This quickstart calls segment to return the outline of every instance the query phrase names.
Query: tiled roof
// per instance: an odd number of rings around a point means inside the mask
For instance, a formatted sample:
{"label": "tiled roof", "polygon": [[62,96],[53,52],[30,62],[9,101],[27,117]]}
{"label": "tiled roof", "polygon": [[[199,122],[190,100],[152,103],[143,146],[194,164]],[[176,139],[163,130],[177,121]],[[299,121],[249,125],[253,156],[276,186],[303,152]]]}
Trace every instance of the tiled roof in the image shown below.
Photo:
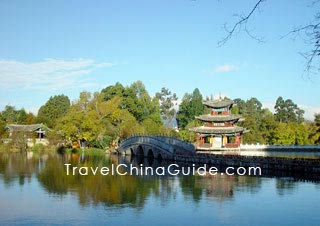
{"label": "tiled roof", "polygon": [[242,117],[239,115],[214,115],[206,114],[208,115],[204,115],[196,116],[196,119],[198,119],[202,121],[211,122],[221,122],[236,121],[240,119]]}
{"label": "tiled roof", "polygon": [[237,126],[231,127],[210,127],[200,126],[202,127],[197,127],[190,129],[192,131],[197,133],[210,134],[230,134],[242,132],[246,132],[246,129],[242,127]]}
{"label": "tiled roof", "polygon": [[10,131],[8,132],[33,132],[40,129],[43,131],[50,131],[50,129],[46,126],[42,124],[23,125],[17,124],[9,124],[5,127]]}
{"label": "tiled roof", "polygon": [[220,108],[227,107],[233,104],[233,101],[229,99],[220,99],[216,100],[204,101],[203,104],[209,107],[214,108]]}

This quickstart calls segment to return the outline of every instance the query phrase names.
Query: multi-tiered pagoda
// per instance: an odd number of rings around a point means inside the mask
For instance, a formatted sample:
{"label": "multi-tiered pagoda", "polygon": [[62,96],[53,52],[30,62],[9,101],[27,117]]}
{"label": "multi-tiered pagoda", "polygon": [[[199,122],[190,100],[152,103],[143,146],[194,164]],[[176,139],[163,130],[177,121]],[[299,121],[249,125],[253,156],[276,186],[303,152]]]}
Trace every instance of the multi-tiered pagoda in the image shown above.
{"label": "multi-tiered pagoda", "polygon": [[235,125],[242,117],[238,115],[231,114],[231,109],[234,104],[232,100],[228,99],[223,99],[219,98],[218,100],[214,100],[206,101],[203,104],[209,108],[210,108],[210,114],[197,116],[196,118],[204,122],[204,125],[200,127],[196,127],[190,130],[196,132],[197,136],[197,143],[196,145],[198,150],[210,150],[226,148],[238,148],[241,143],[241,137],[244,132],[246,132],[246,129]]}

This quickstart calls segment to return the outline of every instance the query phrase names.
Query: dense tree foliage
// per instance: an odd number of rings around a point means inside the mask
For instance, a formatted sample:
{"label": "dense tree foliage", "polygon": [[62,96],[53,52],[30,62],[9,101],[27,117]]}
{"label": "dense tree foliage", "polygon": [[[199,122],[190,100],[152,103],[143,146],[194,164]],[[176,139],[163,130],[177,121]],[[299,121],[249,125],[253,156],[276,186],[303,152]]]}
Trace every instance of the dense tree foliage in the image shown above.
{"label": "dense tree foliage", "polygon": [[203,98],[199,90],[199,89],[196,88],[193,92],[192,94],[187,93],[185,94],[179,107],[179,110],[177,114],[177,119],[179,128],[184,129],[185,129],[188,124],[195,120],[195,116],[197,116],[203,114],[204,112]]}
{"label": "dense tree foliage", "polygon": [[314,122],[310,125],[309,130],[309,135],[310,133],[309,137],[310,141],[315,144],[320,144],[320,114],[316,114],[315,117]]}
{"label": "dense tree foliage", "polygon": [[277,121],[286,123],[291,122],[296,122],[300,123],[304,120],[303,116],[304,112],[304,110],[300,109],[291,99],[283,100],[284,99],[280,96],[277,100],[275,105],[275,109],[276,113],[275,112],[275,117]]}
{"label": "dense tree foliage", "polygon": [[5,138],[9,135],[8,134],[6,131],[6,125],[9,124],[26,124],[28,125],[33,124],[36,122],[36,118],[31,112],[27,113],[23,108],[19,110],[16,110],[16,108],[12,106],[9,105],[8,104],[2,112],[0,112],[0,138]]}
{"label": "dense tree foliage", "polygon": [[43,123],[47,125],[48,127],[53,128],[55,125],[57,120],[67,114],[68,111],[70,107],[70,101],[68,97],[62,94],[63,95],[59,95],[51,97],[50,98],[43,106],[41,106],[39,110],[37,119],[39,123]]}
{"label": "dense tree foliage", "polygon": [[110,86],[104,89],[99,93],[92,94],[87,92],[81,92],[79,99],[72,104],[67,114],[58,121],[56,128],[60,133],[64,139],[70,141],[97,147],[104,147],[114,145],[121,139],[126,138],[134,134],[138,134],[143,133],[150,134],[169,133],[162,125],[159,108],[159,103],[157,99],[152,99],[147,92],[142,82],[138,81],[127,87],[123,87],[120,83],[116,83],[114,86]]}
{"label": "dense tree foliage", "polygon": [[[193,142],[196,136],[189,129],[203,124],[194,117],[210,111],[203,106],[203,98],[198,88],[191,93],[186,93],[183,97],[177,113],[173,110],[174,102],[177,101],[177,96],[166,88],[162,88],[153,98],[149,95],[144,85],[140,80],[125,87],[119,83],[107,87],[100,92],[93,93],[85,92],[80,93],[79,98],[70,104],[69,97],[62,95],[51,97],[40,109],[37,117],[23,109],[17,110],[12,106],[7,105],[0,115],[0,134],[2,138],[6,137],[5,126],[10,123],[25,124],[33,124],[37,122],[43,122],[54,130],[48,135],[53,139],[67,141],[71,144],[77,143],[81,145],[104,148],[110,146],[114,146],[121,140],[135,134],[164,134],[178,136],[186,141]],[[305,121],[303,117],[304,112],[290,99],[285,100],[281,97],[278,98],[274,107],[274,114],[268,109],[262,107],[262,103],[254,97],[247,100],[235,99],[232,113],[242,115],[245,120],[239,121],[237,125],[247,128],[250,132],[244,134],[242,143],[281,144],[320,144],[320,114],[316,114],[314,122]],[[165,128],[161,119],[167,119],[176,116],[179,128],[179,133]]]}
{"label": "dense tree foliage", "polygon": [[19,110],[16,110],[16,108],[12,106],[9,105],[8,104],[2,112],[2,117],[4,121],[8,124],[31,124],[27,122],[29,121],[33,122],[31,121],[35,118],[34,117],[32,113],[27,113],[23,108]]}
{"label": "dense tree foliage", "polygon": [[115,85],[107,87],[101,91],[104,95],[104,100],[107,101],[111,99],[115,96],[121,97],[120,109],[127,109],[136,119],[140,123],[144,121],[145,119],[152,118],[152,120],[159,124],[161,124],[160,110],[158,100],[155,98],[151,98],[146,90],[145,86],[141,81],[137,81],[132,84],[128,87],[124,87],[120,83],[116,83]]}
{"label": "dense tree foliage", "polygon": [[256,98],[252,98],[246,101],[239,99],[235,99],[236,106],[233,109],[233,113],[240,114],[246,119],[238,124],[242,126],[250,130],[251,131],[243,136],[243,142],[246,143],[283,144],[302,144],[313,143],[308,137],[310,124],[305,122],[303,117],[304,111],[298,108],[296,104],[290,99],[284,101],[282,97],[279,97],[276,102],[275,107],[275,114],[273,114],[267,109],[262,109],[262,105]]}
{"label": "dense tree foliage", "polygon": [[0,138],[3,137],[5,137],[5,131],[6,133],[5,129],[6,123],[3,117],[1,111],[0,113]]}

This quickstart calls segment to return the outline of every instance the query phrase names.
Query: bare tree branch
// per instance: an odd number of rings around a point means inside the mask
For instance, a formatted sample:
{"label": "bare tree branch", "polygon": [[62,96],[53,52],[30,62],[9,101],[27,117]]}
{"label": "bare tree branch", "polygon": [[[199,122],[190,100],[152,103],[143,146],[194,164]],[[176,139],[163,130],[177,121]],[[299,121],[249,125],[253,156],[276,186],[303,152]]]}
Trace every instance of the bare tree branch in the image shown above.
{"label": "bare tree branch", "polygon": [[256,37],[251,34],[247,28],[247,23],[250,18],[254,12],[258,9],[259,5],[266,0],[258,0],[258,1],[255,5],[247,15],[238,15],[239,17],[238,23],[237,21],[230,30],[227,28],[227,24],[224,25],[224,28],[227,32],[228,33],[226,37],[219,41],[218,44],[220,46],[224,45],[235,33],[237,30],[237,29],[241,30],[241,28],[244,24],[245,26],[245,28],[244,29],[249,36],[254,39],[260,42],[262,42],[264,41],[260,38]]}
{"label": "bare tree branch", "polygon": [[[320,18],[320,11],[315,16],[314,21],[309,23],[306,25],[295,28],[280,38],[281,39],[285,37],[291,36],[295,39],[297,36],[307,44],[311,46],[310,50],[299,54],[303,56],[306,61],[305,69],[304,72],[308,74],[308,78],[311,73],[320,74]],[[221,46],[231,39],[237,32],[244,31],[251,38],[259,42],[264,42],[264,39],[252,35],[252,32],[247,29],[247,24],[254,12],[258,10],[262,2],[267,0],[257,0],[256,4],[253,7],[248,14],[236,15],[240,18],[233,26],[231,29],[228,29],[227,24],[224,25],[224,29],[226,30],[227,34],[223,39],[218,42],[218,45]],[[320,3],[320,0],[312,0],[310,5],[307,6],[311,8],[315,6]]]}
{"label": "bare tree branch", "polygon": [[311,45],[311,50],[301,53],[299,54],[304,57],[306,61],[305,72],[306,73],[307,73],[309,78],[309,74],[312,73],[318,73],[320,70],[320,65],[315,62],[318,58],[316,58],[320,56],[320,13],[315,16],[315,20],[311,23],[307,25],[295,28],[291,31],[285,35],[281,37],[281,39],[288,36],[292,35],[297,36],[298,34],[300,38],[304,40],[306,44]]}

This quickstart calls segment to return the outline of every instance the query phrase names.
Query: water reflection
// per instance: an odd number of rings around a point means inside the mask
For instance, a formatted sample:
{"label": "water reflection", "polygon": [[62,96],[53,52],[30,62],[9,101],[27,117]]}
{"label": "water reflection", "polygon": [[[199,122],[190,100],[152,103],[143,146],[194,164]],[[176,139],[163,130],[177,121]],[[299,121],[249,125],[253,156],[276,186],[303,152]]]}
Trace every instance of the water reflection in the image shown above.
{"label": "water reflection", "polygon": [[[99,225],[113,224],[122,225],[161,225],[170,223],[170,225],[195,225],[196,221],[200,225],[208,225],[214,223],[221,225],[275,225],[280,221],[282,226],[295,219],[294,225],[317,222],[315,218],[320,195],[319,183],[298,181],[292,177],[288,178],[279,177],[275,178],[218,175],[214,176],[148,176],[144,175],[134,176],[111,175],[107,176],[89,174],[88,176],[72,175],[67,176],[65,163],[80,167],[98,167],[122,164],[144,165],[153,167],[166,166],[168,162],[162,161],[116,156],[74,154],[64,155],[49,154],[43,155],[33,154],[0,154],[0,161],[0,225],[20,225],[23,221],[26,225],[30,224],[47,225],[52,224],[69,225],[90,224]],[[297,214],[301,212],[300,206],[305,211],[304,218],[296,218]],[[261,217],[261,213],[269,215],[269,217]],[[287,217],[291,217],[291,221],[285,221]],[[287,211],[285,215],[281,214],[283,210]]]}
{"label": "water reflection", "polygon": [[[101,204],[108,206],[143,208],[147,200],[150,195],[160,199],[162,203],[175,198],[178,192],[181,192],[184,198],[198,202],[203,198],[216,200],[218,202],[222,202],[226,200],[232,200],[236,192],[245,192],[253,194],[259,192],[263,178],[258,177],[234,176],[219,175],[213,176],[180,176],[176,177],[168,176],[133,176],[129,175],[121,176],[116,174],[106,176],[89,174],[88,176],[74,175],[67,176],[66,171],[65,163],[69,163],[73,166],[84,167],[111,167],[112,164],[116,165],[121,164],[132,164],[136,166],[142,164],[153,167],[166,166],[167,163],[163,161],[134,158],[129,157],[96,155],[81,155],[77,154],[61,155],[51,154],[30,156],[23,154],[4,154],[0,156],[0,173],[2,176],[3,183],[9,186],[17,182],[22,187],[26,181],[37,179],[45,190],[50,194],[62,196],[69,193],[74,195],[78,198],[80,205],[84,206]],[[276,189],[279,195],[283,195],[286,192],[293,190],[297,184],[295,180],[282,179],[280,178],[276,180]]]}

